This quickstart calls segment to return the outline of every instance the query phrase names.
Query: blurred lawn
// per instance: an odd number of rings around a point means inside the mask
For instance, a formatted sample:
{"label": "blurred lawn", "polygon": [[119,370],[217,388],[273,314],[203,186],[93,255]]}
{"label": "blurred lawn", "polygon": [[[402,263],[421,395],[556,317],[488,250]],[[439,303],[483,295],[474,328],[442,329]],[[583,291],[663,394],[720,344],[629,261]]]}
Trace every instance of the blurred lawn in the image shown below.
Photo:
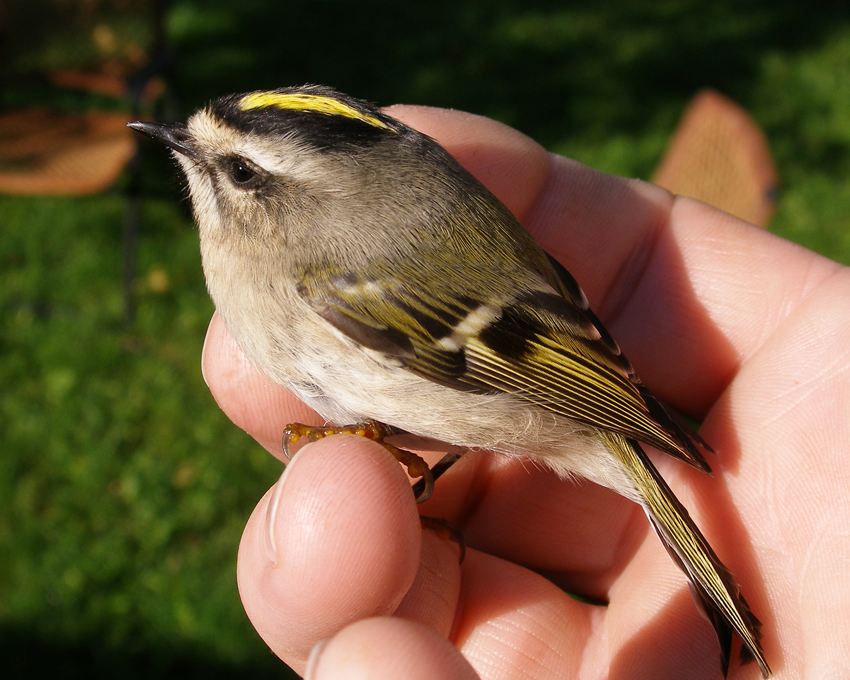
{"label": "blurred lawn", "polygon": [[[85,199],[0,197],[0,382],[0,555],[0,652],[13,677],[60,674],[64,677],[147,677],[151,672],[182,677],[280,676],[279,669],[244,617],[235,588],[235,555],[242,526],[258,497],[275,481],[281,467],[219,413],[201,378],[198,358],[212,306],[205,292],[194,231],[176,171],[159,149],[145,148],[137,314],[131,326],[122,325],[120,236],[125,204],[120,190]],[[184,0],[172,3],[166,22],[168,40],[178,51],[175,91],[186,113],[210,98],[227,92],[307,82],[323,82],[382,104],[405,102],[457,107],[504,120],[555,150],[608,172],[649,178],[687,101],[701,87],[712,86],[747,108],[768,134],[783,185],[771,230],[844,263],[850,263],[850,24],[845,3],[706,2],[670,1],[639,8],[623,0],[596,3],[438,1],[428,6],[385,2]],[[104,54],[86,47],[91,24],[109,30],[119,45],[151,43],[149,25],[105,6],[92,24],[66,22],[49,0],[15,0],[11,12],[27,39],[13,44],[0,101],[5,106],[45,101],[68,108],[92,104],[38,85],[32,74],[64,66],[88,66]]]}

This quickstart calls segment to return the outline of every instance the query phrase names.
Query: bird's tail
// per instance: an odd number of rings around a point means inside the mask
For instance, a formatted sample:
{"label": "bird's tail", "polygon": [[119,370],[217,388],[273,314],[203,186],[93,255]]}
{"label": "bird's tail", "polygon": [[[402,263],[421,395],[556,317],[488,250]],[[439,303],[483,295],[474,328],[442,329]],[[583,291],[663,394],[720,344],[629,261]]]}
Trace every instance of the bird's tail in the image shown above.
{"label": "bird's tail", "polygon": [[687,575],[692,592],[714,627],[721,647],[721,662],[725,678],[728,670],[733,630],[742,639],[741,664],[756,659],[764,679],[772,673],[765,659],[761,645],[761,623],[751,611],[734,578],[716,555],[683,506],[674,495],[645,453],[637,443],[613,433],[605,433],[606,440],[625,468],[644,500],[643,507],[653,527],[673,559]]}

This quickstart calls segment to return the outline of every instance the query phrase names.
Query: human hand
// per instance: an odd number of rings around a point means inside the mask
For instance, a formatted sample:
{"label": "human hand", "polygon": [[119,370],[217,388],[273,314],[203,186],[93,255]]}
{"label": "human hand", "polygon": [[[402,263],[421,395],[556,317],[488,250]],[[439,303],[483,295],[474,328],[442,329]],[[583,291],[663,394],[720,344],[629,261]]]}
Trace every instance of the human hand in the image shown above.
{"label": "human hand", "polygon": [[[850,348],[850,279],[845,268],[692,200],[678,199],[651,185],[607,176],[546,152],[526,137],[494,122],[462,113],[398,106],[391,113],[440,141],[509,206],[542,245],[571,271],[645,383],[670,404],[704,422],[701,434],[717,450],[711,479],[676,461],[656,459],[668,482],[739,582],[752,608],[764,624],[764,648],[776,677],[839,677],[850,668],[848,640],[850,488]],[[461,528],[470,550],[459,566],[456,546],[421,529],[405,472],[379,444],[341,435],[312,444],[295,457],[282,480],[263,498],[248,523],[239,552],[239,588],[249,617],[272,650],[303,674],[312,648],[325,639],[312,660],[313,678],[356,678],[588,677],[718,678],[720,653],[711,626],[699,617],[681,573],[650,530],[639,507],[596,485],[564,481],[520,461],[479,453],[469,454],[439,481],[422,514],[449,519]],[[281,432],[289,421],[320,422],[313,413],[250,366],[215,316],[204,347],[204,374],[224,412],[279,458]],[[575,601],[561,589],[610,601],[605,608]],[[756,665],[740,668],[733,658],[730,677],[759,677]]]}

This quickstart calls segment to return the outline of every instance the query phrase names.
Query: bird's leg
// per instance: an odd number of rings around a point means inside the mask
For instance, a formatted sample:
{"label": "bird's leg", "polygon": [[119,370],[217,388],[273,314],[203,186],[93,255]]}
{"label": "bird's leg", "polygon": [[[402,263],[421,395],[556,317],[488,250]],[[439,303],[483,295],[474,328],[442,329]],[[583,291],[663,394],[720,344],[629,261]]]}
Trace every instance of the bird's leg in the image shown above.
{"label": "bird's leg", "polygon": [[[448,453],[432,468],[419,456],[409,451],[387,443],[384,439],[396,433],[393,429],[376,421],[366,421],[358,424],[346,426],[313,426],[296,423],[289,424],[284,430],[283,441],[283,451],[287,458],[291,458],[290,446],[305,437],[311,442],[336,434],[350,434],[367,438],[380,444],[386,449],[402,464],[406,467],[409,475],[414,478],[419,477],[419,481],[412,487],[417,504],[426,501],[432,495],[435,480],[448,470],[460,457],[459,453]],[[443,538],[454,542],[459,546],[461,563],[465,555],[465,542],[459,529],[448,521],[442,519],[429,517],[420,517],[421,525]]]}
{"label": "bird's leg", "polygon": [[305,436],[310,443],[334,434],[349,434],[364,437],[380,444],[385,448],[402,464],[406,467],[409,475],[414,478],[421,478],[414,488],[417,503],[421,503],[427,500],[431,496],[434,486],[434,477],[428,465],[420,456],[410,451],[396,447],[383,440],[387,437],[391,436],[395,433],[391,428],[376,421],[369,420],[362,423],[345,426],[313,426],[296,423],[289,424],[284,430],[283,441],[283,450],[287,458],[291,457],[290,446]]}

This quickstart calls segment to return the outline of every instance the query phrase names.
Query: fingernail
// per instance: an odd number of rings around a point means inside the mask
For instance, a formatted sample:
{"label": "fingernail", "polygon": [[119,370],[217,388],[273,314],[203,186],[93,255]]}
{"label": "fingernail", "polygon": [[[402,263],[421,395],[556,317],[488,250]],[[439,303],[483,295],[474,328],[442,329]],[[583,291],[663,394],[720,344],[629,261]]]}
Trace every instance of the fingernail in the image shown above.
{"label": "fingernail", "polygon": [[301,448],[286,465],[284,470],[274,487],[266,509],[264,545],[269,560],[275,564],[277,561],[277,548],[275,534],[275,527],[278,515],[278,508],[283,492],[284,484],[291,469],[301,452],[309,446],[309,444]]}
{"label": "fingernail", "polygon": [[308,658],[305,671],[304,680],[312,680],[314,679],[319,659],[328,641],[326,638],[318,642],[312,649]]}
{"label": "fingernail", "polygon": [[209,350],[209,346],[211,339],[211,333],[216,323],[216,315],[214,313],[208,325],[208,328],[204,340],[202,348],[201,363],[202,377],[206,385],[209,387],[209,382],[206,375],[206,368],[207,366],[206,355]]}

